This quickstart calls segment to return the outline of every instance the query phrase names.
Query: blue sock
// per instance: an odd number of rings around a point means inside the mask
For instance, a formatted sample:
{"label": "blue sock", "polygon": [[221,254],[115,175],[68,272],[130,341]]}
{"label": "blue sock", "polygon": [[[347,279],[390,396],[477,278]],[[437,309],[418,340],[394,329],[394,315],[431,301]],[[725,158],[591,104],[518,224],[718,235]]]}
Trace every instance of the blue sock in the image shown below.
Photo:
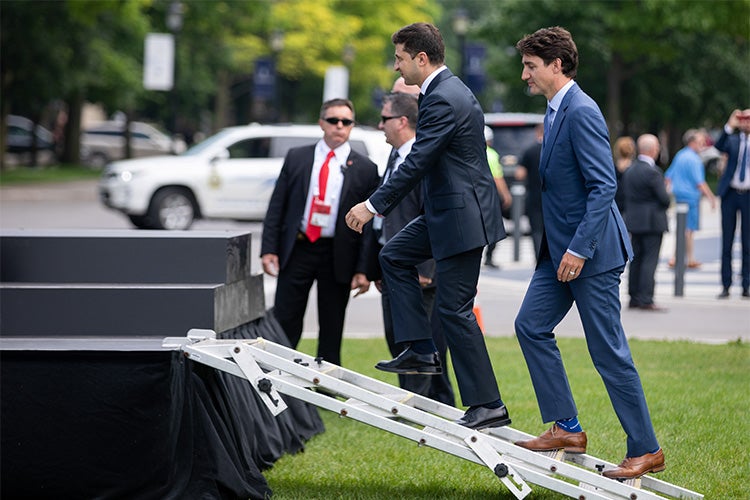
{"label": "blue sock", "polygon": [[432,353],[437,352],[437,347],[432,339],[427,339],[425,340],[412,341],[410,348],[416,353],[419,354],[428,354]]}
{"label": "blue sock", "polygon": [[569,419],[562,419],[556,421],[557,426],[568,432],[571,432],[575,433],[583,431],[582,427],[579,422],[577,416]]}

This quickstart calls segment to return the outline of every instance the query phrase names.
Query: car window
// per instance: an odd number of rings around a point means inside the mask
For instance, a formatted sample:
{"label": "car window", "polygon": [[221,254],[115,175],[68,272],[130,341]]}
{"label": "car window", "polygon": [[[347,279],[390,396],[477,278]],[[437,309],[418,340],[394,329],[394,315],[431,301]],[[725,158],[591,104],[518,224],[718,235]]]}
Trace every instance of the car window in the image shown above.
{"label": "car window", "polygon": [[492,127],[494,135],[492,146],[498,153],[502,157],[506,155],[513,155],[519,158],[527,148],[534,144],[536,137],[534,129],[535,124],[507,127]]}
{"label": "car window", "polygon": [[278,158],[284,158],[289,150],[289,149],[298,147],[317,143],[320,138],[310,137],[274,137],[270,154],[271,157]]}
{"label": "car window", "polygon": [[229,152],[230,158],[234,159],[243,158],[267,158],[269,154],[271,138],[267,137],[259,137],[240,141],[239,141],[231,145],[227,148]]}

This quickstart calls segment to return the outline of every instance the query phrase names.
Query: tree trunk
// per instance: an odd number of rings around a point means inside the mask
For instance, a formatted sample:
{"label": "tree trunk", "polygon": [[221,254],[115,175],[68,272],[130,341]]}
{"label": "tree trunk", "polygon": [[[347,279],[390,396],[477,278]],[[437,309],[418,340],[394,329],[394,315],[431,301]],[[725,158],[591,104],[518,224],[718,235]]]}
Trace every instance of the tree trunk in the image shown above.
{"label": "tree trunk", "polygon": [[80,146],[81,124],[83,105],[83,99],[81,93],[77,92],[70,97],[67,103],[69,109],[67,122],[65,126],[65,133],[64,137],[65,143],[64,151],[62,159],[64,163],[75,164],[80,164]]}

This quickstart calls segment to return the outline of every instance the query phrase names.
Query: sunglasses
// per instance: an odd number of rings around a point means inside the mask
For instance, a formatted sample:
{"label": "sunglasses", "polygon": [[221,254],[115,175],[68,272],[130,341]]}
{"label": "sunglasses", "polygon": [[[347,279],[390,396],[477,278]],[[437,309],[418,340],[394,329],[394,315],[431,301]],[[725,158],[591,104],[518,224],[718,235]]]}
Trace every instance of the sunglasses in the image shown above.
{"label": "sunglasses", "polygon": [[381,119],[380,121],[384,123],[391,119],[404,117],[403,116],[405,115],[384,116],[382,114],[380,118]]}
{"label": "sunglasses", "polygon": [[336,125],[340,122],[343,126],[347,127],[353,125],[354,121],[350,119],[341,118],[329,117],[327,118],[323,118],[324,121],[332,125]]}

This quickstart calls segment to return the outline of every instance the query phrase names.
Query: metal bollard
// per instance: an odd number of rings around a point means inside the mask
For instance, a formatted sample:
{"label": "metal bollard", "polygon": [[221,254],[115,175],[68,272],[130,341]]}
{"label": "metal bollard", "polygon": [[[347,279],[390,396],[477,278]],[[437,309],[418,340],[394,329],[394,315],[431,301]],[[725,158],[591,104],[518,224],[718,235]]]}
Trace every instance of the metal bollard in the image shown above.
{"label": "metal bollard", "polygon": [[676,241],[675,264],[674,270],[675,274],[674,293],[675,297],[682,297],[684,294],[684,279],[686,268],[685,256],[686,252],[686,239],[685,235],[687,215],[689,205],[685,203],[676,203]]}
{"label": "metal bollard", "polygon": [[520,258],[521,221],[521,218],[525,204],[525,199],[526,189],[524,185],[519,184],[515,184],[509,189],[513,198],[512,211],[511,215],[514,224],[513,237],[513,258],[514,262],[518,262]]}

